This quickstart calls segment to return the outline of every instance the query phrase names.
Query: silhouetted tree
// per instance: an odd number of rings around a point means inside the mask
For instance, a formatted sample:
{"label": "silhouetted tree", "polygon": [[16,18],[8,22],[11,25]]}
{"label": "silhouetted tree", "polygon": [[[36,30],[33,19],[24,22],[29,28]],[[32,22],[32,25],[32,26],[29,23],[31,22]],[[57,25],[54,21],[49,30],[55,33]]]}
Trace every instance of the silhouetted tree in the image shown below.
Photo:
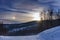
{"label": "silhouetted tree", "polygon": [[49,16],[49,20],[52,20],[53,13],[53,9],[49,9],[48,12]]}
{"label": "silhouetted tree", "polygon": [[4,25],[2,21],[0,21],[0,35],[5,35],[8,30],[2,25]]}
{"label": "silhouetted tree", "polygon": [[57,14],[59,20],[60,18],[60,9],[58,9],[58,13]]}

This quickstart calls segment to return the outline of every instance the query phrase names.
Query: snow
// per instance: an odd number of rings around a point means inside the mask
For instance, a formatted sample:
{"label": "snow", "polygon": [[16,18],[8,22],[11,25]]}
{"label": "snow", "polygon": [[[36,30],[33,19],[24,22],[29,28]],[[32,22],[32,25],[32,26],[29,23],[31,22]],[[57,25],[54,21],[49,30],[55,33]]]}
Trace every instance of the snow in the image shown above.
{"label": "snow", "polygon": [[46,30],[36,35],[24,36],[0,36],[0,40],[60,40],[60,26],[56,26],[56,27]]}
{"label": "snow", "polygon": [[35,36],[2,36],[1,35],[0,40],[37,40],[37,35],[33,35]]}
{"label": "snow", "polygon": [[38,34],[40,39],[43,40],[60,40],[60,26],[56,26],[56,27],[46,30]]}

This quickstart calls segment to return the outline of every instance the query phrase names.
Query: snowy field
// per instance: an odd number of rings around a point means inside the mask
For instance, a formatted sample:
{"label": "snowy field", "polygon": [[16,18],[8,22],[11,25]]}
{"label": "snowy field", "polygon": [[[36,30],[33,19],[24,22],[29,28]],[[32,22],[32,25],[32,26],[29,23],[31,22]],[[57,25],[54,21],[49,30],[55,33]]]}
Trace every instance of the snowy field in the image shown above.
{"label": "snowy field", "polygon": [[56,27],[46,30],[36,35],[24,36],[0,36],[0,40],[60,40],[60,26],[56,26]]}

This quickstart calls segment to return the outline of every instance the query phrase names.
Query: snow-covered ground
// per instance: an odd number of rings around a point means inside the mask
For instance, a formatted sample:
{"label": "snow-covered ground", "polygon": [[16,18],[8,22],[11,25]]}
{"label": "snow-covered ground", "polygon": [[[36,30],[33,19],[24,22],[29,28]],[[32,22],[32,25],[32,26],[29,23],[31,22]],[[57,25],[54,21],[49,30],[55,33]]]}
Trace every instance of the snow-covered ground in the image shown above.
{"label": "snow-covered ground", "polygon": [[56,27],[46,30],[36,35],[24,36],[0,36],[0,40],[60,40],[60,26],[56,26]]}
{"label": "snow-covered ground", "polygon": [[60,40],[60,26],[56,26],[56,27],[46,30],[38,34],[39,35],[39,39],[42,40]]}

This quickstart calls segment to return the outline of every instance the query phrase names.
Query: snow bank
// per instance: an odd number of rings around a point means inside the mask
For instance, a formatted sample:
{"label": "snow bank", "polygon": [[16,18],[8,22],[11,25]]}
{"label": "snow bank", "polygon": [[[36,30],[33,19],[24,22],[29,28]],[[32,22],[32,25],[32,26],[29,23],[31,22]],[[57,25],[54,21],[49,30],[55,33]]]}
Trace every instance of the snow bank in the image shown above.
{"label": "snow bank", "polygon": [[56,26],[56,27],[46,30],[38,34],[39,35],[39,39],[42,40],[60,40],[60,26]]}

